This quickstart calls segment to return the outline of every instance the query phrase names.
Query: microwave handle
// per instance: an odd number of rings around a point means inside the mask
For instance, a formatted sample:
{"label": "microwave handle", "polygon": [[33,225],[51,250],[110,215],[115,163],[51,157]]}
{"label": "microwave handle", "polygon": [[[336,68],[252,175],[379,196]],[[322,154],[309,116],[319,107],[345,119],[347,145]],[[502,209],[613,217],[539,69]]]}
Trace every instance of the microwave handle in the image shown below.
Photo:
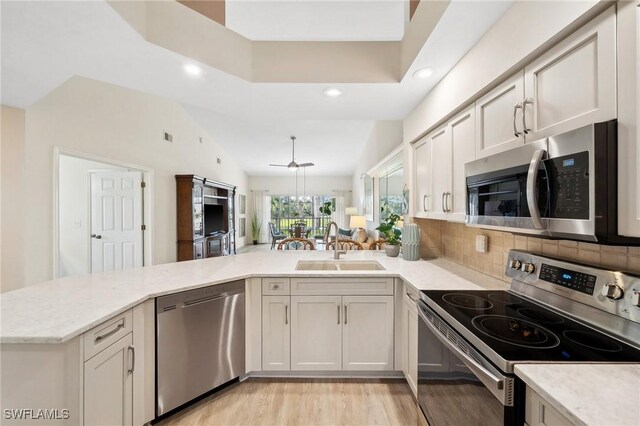
{"label": "microwave handle", "polygon": [[544,228],[538,207],[538,196],[536,190],[539,166],[545,153],[544,149],[539,149],[534,152],[531,160],[528,171],[526,185],[527,202],[533,224],[536,229],[544,229]]}

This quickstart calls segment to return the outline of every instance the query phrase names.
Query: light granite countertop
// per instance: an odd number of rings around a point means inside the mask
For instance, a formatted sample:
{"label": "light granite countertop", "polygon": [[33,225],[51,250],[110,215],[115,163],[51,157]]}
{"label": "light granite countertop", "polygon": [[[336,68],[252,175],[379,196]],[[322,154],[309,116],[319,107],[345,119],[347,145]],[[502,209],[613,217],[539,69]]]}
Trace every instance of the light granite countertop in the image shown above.
{"label": "light granite countertop", "polygon": [[164,264],[119,271],[64,278],[32,285],[0,295],[0,343],[59,343],[67,341],[112,317],[150,298],[249,277],[290,276],[327,277],[336,276],[364,277],[368,276],[387,277],[398,277],[418,289],[507,289],[508,284],[444,259],[410,261],[388,257],[382,252],[368,251],[350,252],[342,259],[351,260],[376,260],[386,269],[378,271],[295,271],[298,260],[332,260],[332,253],[325,251],[257,252],[193,261]]}
{"label": "light granite countertop", "polygon": [[529,386],[552,406],[576,425],[588,425],[635,426],[640,425],[640,364],[563,364],[519,364],[515,366],[515,373]]}

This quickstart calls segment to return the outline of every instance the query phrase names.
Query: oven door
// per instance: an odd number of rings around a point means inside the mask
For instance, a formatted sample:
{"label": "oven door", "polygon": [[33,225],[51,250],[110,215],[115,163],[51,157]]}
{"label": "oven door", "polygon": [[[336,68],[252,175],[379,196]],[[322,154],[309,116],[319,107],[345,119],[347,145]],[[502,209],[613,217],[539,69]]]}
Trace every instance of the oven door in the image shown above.
{"label": "oven door", "polygon": [[449,326],[432,310],[423,301],[418,302],[419,322],[418,361],[418,400],[420,407],[430,426],[467,424],[480,425],[522,425],[524,420],[524,404],[517,404],[518,400],[524,402],[523,384],[512,376],[506,375],[496,368]]}

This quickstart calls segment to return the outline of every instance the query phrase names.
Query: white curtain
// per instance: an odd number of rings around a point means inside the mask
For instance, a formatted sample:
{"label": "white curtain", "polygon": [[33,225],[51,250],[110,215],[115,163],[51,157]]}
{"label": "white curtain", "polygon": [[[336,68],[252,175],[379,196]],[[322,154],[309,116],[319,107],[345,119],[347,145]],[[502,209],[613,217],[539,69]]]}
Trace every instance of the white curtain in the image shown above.
{"label": "white curtain", "polygon": [[332,219],[337,223],[340,228],[347,229],[349,228],[349,218],[346,214],[346,208],[350,206],[351,202],[351,191],[345,190],[334,190],[334,195],[336,199],[336,209],[332,215]]}
{"label": "white curtain", "polygon": [[271,219],[271,197],[266,193],[269,191],[251,191],[253,196],[253,211],[256,213],[258,220],[261,224],[260,236],[258,240],[259,243],[266,243],[270,242],[268,223]]}

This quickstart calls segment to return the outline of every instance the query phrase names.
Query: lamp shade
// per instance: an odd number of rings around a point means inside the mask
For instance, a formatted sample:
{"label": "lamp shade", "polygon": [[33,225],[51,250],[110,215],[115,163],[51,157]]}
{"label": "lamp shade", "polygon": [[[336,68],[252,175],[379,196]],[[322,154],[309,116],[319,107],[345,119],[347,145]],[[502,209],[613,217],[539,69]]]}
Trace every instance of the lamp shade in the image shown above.
{"label": "lamp shade", "polygon": [[366,226],[366,220],[364,216],[352,215],[350,219],[350,228],[365,228]]}
{"label": "lamp shade", "polygon": [[346,207],[345,210],[345,214],[348,215],[357,215],[357,207]]}

